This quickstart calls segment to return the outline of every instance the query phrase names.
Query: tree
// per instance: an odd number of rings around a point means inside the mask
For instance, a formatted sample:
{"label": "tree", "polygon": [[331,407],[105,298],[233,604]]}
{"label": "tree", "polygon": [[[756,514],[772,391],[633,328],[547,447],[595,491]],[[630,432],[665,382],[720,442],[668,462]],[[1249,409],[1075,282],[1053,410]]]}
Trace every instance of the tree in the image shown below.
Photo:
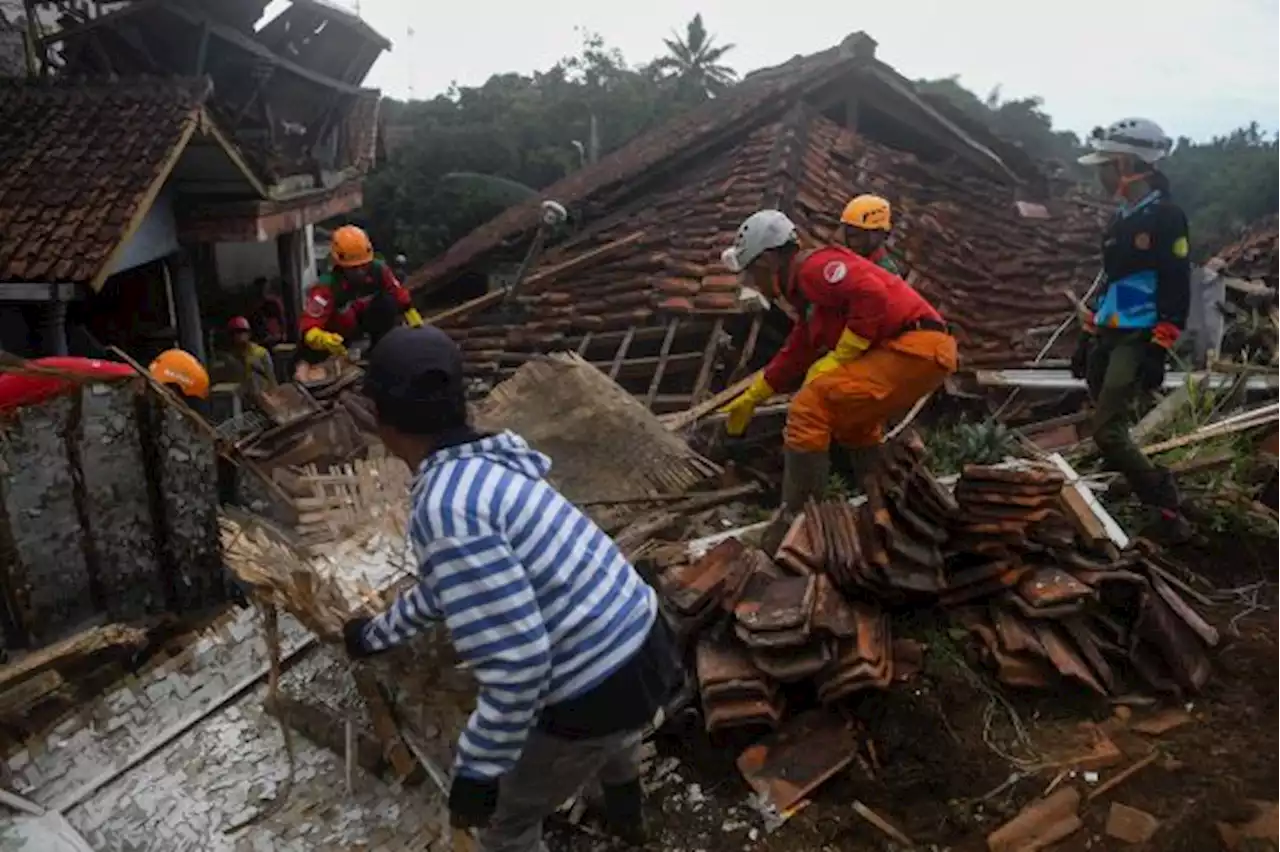
{"label": "tree", "polygon": [[541,72],[495,75],[479,87],[456,87],[430,101],[384,101],[385,122],[411,138],[365,181],[366,221],[376,245],[386,252],[404,252],[414,265],[444,251],[450,244],[504,209],[581,167],[596,154],[605,154],[691,105],[649,69],[634,69],[596,34],[582,32],[582,50]]}
{"label": "tree", "polygon": [[702,99],[714,97],[735,83],[738,75],[732,68],[720,63],[724,56],[736,46],[732,44],[714,45],[714,38],[706,30],[701,14],[697,13],[686,26],[684,37],[673,32],[673,38],[663,39],[670,55],[659,58],[651,64],[654,71],[673,80],[686,93],[695,95]]}

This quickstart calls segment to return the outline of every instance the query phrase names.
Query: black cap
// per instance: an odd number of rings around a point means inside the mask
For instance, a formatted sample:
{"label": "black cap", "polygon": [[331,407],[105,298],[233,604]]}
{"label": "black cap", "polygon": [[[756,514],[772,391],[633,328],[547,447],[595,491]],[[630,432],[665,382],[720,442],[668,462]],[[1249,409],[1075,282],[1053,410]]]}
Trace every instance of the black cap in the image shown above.
{"label": "black cap", "polygon": [[464,394],[463,356],[459,347],[444,331],[432,326],[413,328],[401,326],[387,333],[372,350],[368,359],[362,391],[377,402],[430,403],[458,397]]}

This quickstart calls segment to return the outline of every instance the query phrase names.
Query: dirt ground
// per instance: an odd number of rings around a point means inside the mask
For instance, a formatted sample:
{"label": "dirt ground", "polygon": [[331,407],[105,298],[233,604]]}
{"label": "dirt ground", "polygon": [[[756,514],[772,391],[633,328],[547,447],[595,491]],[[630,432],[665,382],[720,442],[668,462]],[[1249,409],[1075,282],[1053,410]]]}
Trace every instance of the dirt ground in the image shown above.
{"label": "dirt ground", "polygon": [[[656,837],[650,848],[677,852],[887,850],[899,848],[856,814],[850,802],[859,800],[909,835],[918,848],[970,852],[986,849],[985,836],[1045,790],[1059,770],[1021,772],[996,752],[1017,750],[1008,714],[990,693],[990,680],[977,677],[947,643],[947,631],[924,621],[905,629],[932,643],[921,675],[882,694],[868,696],[851,709],[873,738],[880,771],[855,764],[818,790],[809,806],[770,833],[748,803],[748,789],[732,764],[743,743],[711,743],[698,730],[659,741],[658,781],[646,800]],[[1194,721],[1155,738],[1120,729],[1112,738],[1126,757],[1117,767],[1102,770],[1099,778],[1065,777],[1083,793],[1156,748],[1161,756],[1126,781],[1081,807],[1086,827],[1056,848],[1068,852],[1116,849],[1205,852],[1223,848],[1214,823],[1248,820],[1247,799],[1275,800],[1277,772],[1277,700],[1276,539],[1232,537],[1177,551],[1176,559],[1223,590],[1268,581],[1258,598],[1219,606],[1206,613],[1222,632],[1213,678],[1204,692],[1185,703]],[[1023,724],[1038,755],[1072,735],[1083,720],[1104,721],[1115,712],[1108,703],[1086,699],[1078,691],[1022,694],[1001,691]],[[1112,801],[1143,809],[1162,821],[1159,830],[1145,846],[1128,845],[1107,837],[1102,830]],[[611,848],[611,844],[582,829],[560,825],[551,829],[550,849],[574,852]],[[1134,705],[1133,721],[1153,712],[1150,706]]]}

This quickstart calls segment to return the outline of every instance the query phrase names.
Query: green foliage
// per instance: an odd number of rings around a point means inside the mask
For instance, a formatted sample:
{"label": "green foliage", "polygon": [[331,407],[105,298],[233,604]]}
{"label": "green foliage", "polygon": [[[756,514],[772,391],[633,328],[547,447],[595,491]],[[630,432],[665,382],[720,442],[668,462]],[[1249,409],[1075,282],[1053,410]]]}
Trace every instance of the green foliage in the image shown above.
{"label": "green foliage", "polygon": [[1014,433],[1002,423],[992,420],[980,422],[961,421],[955,424],[929,431],[924,440],[926,447],[928,464],[935,474],[958,473],[965,464],[996,464],[1007,456],[1018,455]]}
{"label": "green foliage", "polygon": [[[1161,168],[1170,179],[1174,196],[1188,214],[1195,259],[1203,261],[1236,237],[1243,228],[1280,208],[1280,151],[1276,138],[1265,135],[1256,122],[1202,144],[1183,137]],[[1073,132],[1056,130],[1039,97],[1003,100],[998,86],[983,99],[962,86],[957,76],[916,82],[924,93],[944,97],[968,117],[978,121],[1003,138],[1016,143],[1034,158],[1060,161],[1066,168],[1066,173],[1083,182],[1091,182],[1094,175],[1074,162],[1085,151],[1082,140]]]}
{"label": "green foliage", "polygon": [[1161,167],[1171,181],[1175,197],[1188,213],[1192,245],[1198,259],[1206,259],[1225,244],[1231,241],[1249,224],[1276,211],[1280,205],[1280,149],[1276,138],[1266,136],[1255,122],[1203,144],[1181,138],[1173,153]]}
{"label": "green foliage", "polygon": [[1035,159],[1060,161],[1072,173],[1087,177],[1083,170],[1076,171],[1075,160],[1083,151],[1081,140],[1074,132],[1054,130],[1051,117],[1043,110],[1043,100],[1035,96],[1013,100],[1002,100],[1000,87],[996,87],[983,99],[960,84],[958,74],[950,77],[934,80],[919,80],[916,84],[921,92],[943,97],[968,117],[975,120],[999,136],[1020,146]]}
{"label": "green foliage", "polygon": [[384,102],[385,123],[412,135],[367,181],[365,190],[368,227],[376,245],[406,254],[415,265],[444,251],[450,244],[512,204],[522,201],[577,169],[730,85],[737,75],[720,61],[733,45],[717,45],[697,15],[681,37],[667,41],[671,54],[642,67],[632,67],[597,35],[583,32],[583,47],[577,55],[564,58],[544,72],[494,75],[481,87],[455,87],[430,101]]}

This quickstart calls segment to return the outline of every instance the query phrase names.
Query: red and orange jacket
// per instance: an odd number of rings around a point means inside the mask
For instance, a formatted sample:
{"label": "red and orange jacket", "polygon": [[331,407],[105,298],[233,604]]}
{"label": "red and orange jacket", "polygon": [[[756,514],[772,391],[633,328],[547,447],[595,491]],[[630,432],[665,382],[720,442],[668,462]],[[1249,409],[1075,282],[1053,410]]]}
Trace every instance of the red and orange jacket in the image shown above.
{"label": "red and orange jacket", "polygon": [[787,292],[794,295],[789,299],[800,313],[783,346],[764,369],[764,380],[778,393],[797,387],[812,363],[836,347],[846,328],[873,347],[896,338],[913,323],[923,320],[942,325],[941,316],[921,295],[902,279],[843,246],[827,246],[808,252],[801,252],[792,264]]}
{"label": "red and orange jacket", "polygon": [[372,298],[382,291],[391,296],[402,312],[412,306],[411,293],[398,280],[388,265],[379,260],[375,260],[366,266],[358,269],[335,270],[321,277],[308,291],[300,324],[302,335],[314,327],[349,337],[358,330],[360,319]]}

